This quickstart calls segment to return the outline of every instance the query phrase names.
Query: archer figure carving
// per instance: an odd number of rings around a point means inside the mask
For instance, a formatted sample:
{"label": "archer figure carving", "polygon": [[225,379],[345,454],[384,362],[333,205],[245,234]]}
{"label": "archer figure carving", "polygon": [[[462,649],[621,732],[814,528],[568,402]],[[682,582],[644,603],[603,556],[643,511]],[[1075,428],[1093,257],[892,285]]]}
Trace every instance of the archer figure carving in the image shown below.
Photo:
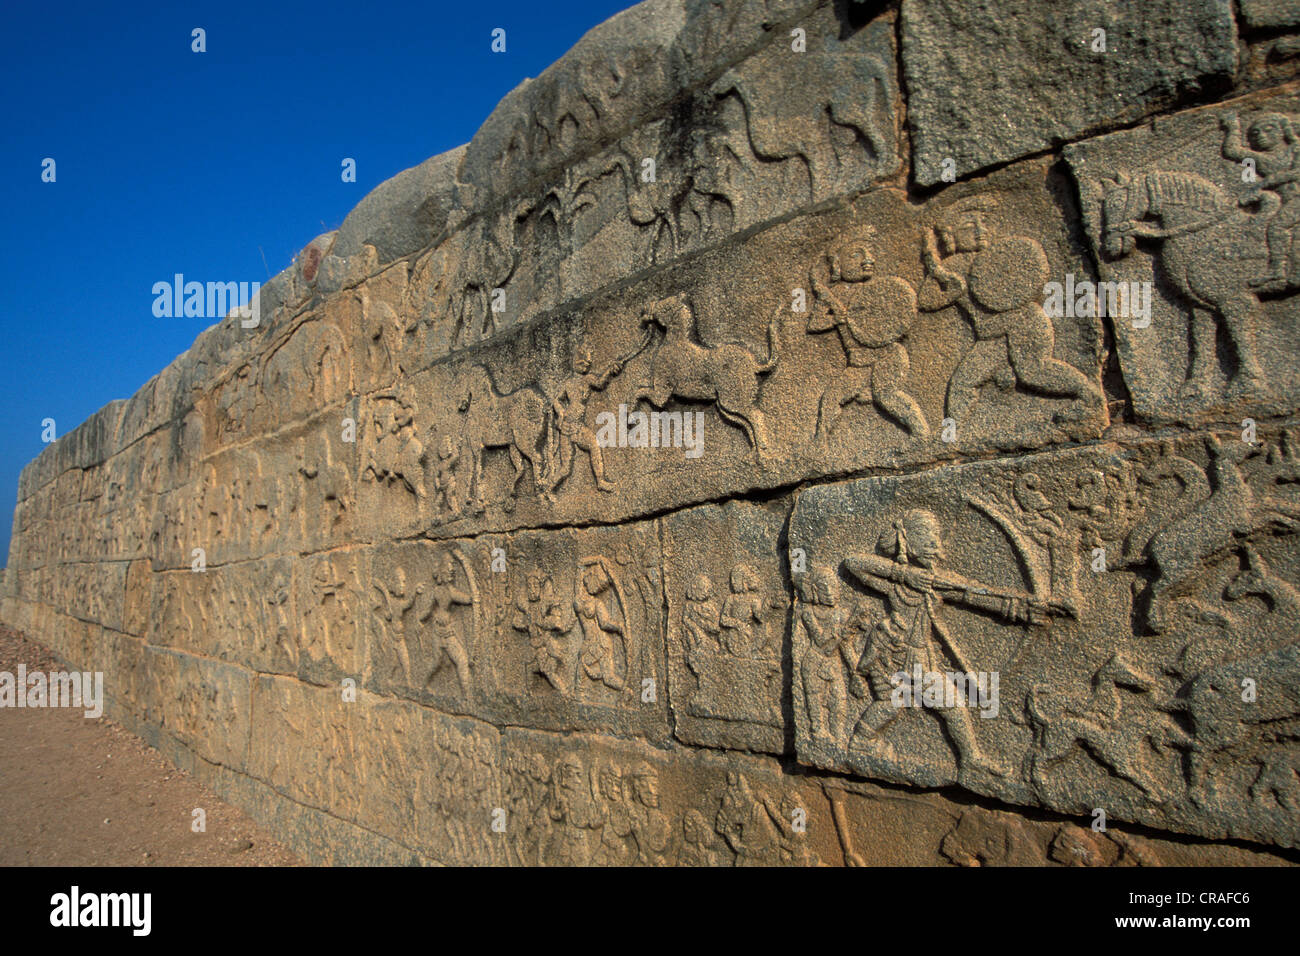
{"label": "archer figure carving", "polygon": [[[904,710],[893,705],[893,680],[911,681],[917,667],[926,675],[938,675],[950,685],[952,668],[944,665],[950,658],[958,672],[973,673],[938,612],[941,598],[1019,625],[1047,623],[1051,616],[1069,613],[1064,607],[1021,591],[991,588],[942,568],[943,546],[939,521],[930,511],[912,508],[879,536],[876,554],[855,554],[844,558],[843,568],[865,587],[885,596],[886,613],[870,633],[856,668],[871,696],[851,736],[875,749],[882,757],[891,758],[894,749],[878,737]],[[980,750],[969,709],[961,706],[934,709],[956,747],[959,773],[973,770],[1003,776],[1008,772]],[[954,697],[965,697],[954,688]]]}
{"label": "archer figure carving", "polygon": [[[401,676],[406,686],[411,686],[411,664],[404,615],[414,607],[417,597],[422,596],[423,588],[409,594],[404,568],[399,567],[394,570],[393,584],[389,585],[381,580],[373,585],[381,601],[373,606],[379,617],[380,626],[385,638],[384,644],[391,643],[394,649]],[[395,672],[389,674],[390,678],[398,676]]]}
{"label": "archer figure carving", "polygon": [[455,561],[451,552],[445,552],[435,562],[432,587],[428,593],[426,610],[416,618],[422,622],[431,619],[433,639],[431,669],[425,682],[426,688],[447,660],[452,661],[463,693],[469,690],[469,662],[464,640],[457,630],[453,614],[456,605],[473,606],[475,597],[455,586]]}

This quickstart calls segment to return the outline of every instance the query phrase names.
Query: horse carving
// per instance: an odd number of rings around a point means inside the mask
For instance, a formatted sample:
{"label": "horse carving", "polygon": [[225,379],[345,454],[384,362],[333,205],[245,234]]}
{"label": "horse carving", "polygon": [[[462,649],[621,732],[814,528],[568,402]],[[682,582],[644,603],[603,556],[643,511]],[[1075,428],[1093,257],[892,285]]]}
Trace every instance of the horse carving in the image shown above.
{"label": "horse carving", "polygon": [[526,461],[531,466],[535,484],[545,488],[543,445],[546,405],[541,395],[533,388],[526,386],[504,395],[497,391],[487,370],[477,364],[469,370],[459,392],[458,410],[462,413],[461,433],[470,455],[471,471],[469,482],[476,510],[482,512],[485,506],[482,486],[483,458],[489,448],[504,448],[508,450],[514,470],[507,509],[513,507]]}
{"label": "horse carving", "polygon": [[779,358],[776,342],[776,315],[771,321],[768,331],[768,358],[762,363],[745,347],[733,343],[707,347],[698,342],[694,313],[684,293],[657,301],[643,315],[642,326],[658,325],[664,334],[651,359],[651,384],[637,389],[634,405],[646,400],[655,408],[663,409],[672,398],[714,403],[723,419],[741,428],[761,463],[768,450],[768,432],[764,416],[757,406],[761,377],[774,370]]}
{"label": "horse carving", "polygon": [[1215,356],[1216,322],[1222,323],[1236,355],[1236,368],[1229,392],[1234,395],[1258,392],[1264,381],[1255,340],[1260,320],[1260,301],[1250,279],[1262,270],[1267,257],[1264,235],[1266,213],[1249,213],[1221,188],[1199,175],[1183,172],[1150,171],[1132,179],[1122,172],[1112,181],[1102,183],[1103,249],[1108,258],[1119,258],[1133,253],[1138,239],[1158,240],[1160,269],[1172,288],[1192,306],[1190,369],[1179,394],[1189,400],[1207,399]]}

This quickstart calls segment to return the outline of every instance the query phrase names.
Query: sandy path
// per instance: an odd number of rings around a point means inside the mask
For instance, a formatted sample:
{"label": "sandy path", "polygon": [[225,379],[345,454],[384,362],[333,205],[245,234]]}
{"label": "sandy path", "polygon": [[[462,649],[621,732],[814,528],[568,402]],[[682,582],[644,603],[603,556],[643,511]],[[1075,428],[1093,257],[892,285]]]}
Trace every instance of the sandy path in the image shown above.
{"label": "sandy path", "polygon": [[[0,865],[181,865],[214,866],[302,865],[300,861],[241,811],[219,800],[212,792],[166,762],[159,753],[108,719],[86,719],[81,710],[54,708],[37,709],[0,707]],[[46,648],[0,626],[0,672],[17,673],[18,663],[25,663],[28,671],[62,669]],[[192,830],[194,808],[206,810],[206,832]]]}

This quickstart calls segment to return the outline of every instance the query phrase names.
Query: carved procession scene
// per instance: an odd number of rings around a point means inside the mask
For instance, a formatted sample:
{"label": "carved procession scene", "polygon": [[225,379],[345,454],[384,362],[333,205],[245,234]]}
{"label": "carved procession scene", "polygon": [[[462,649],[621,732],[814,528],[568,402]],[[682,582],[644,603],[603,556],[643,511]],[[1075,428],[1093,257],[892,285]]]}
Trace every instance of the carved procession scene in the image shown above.
{"label": "carved procession scene", "polygon": [[358,434],[361,522],[380,531],[444,537],[558,521],[611,520],[796,481],[803,476],[936,461],[984,446],[1026,448],[1097,437],[1110,419],[1100,385],[1101,325],[1095,318],[1062,320],[1045,310],[1051,277],[1087,269],[1063,230],[1036,227],[1065,181],[1045,168],[1033,166],[998,176],[984,189],[941,197],[917,212],[892,190],[874,190],[850,210],[826,214],[796,230],[778,225],[738,247],[726,247],[673,270],[674,292],[659,278],[627,293],[600,296],[582,310],[499,334],[466,358],[456,354],[363,401]]}

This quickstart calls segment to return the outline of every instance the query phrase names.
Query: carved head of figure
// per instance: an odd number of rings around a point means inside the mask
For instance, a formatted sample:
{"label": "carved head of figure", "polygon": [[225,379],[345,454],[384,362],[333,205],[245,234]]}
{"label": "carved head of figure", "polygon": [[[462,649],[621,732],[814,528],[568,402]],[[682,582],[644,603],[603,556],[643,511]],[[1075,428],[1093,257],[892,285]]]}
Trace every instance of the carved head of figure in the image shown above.
{"label": "carved head of figure", "polygon": [[621,773],[615,765],[606,763],[598,769],[596,785],[596,795],[611,803],[621,803],[623,798],[623,790]]}
{"label": "carved head of figure", "polygon": [[580,793],[583,787],[584,779],[584,772],[582,762],[574,755],[567,755],[559,760],[556,766],[553,780],[559,793]]}
{"label": "carved head of figure", "polygon": [[868,281],[873,277],[875,262],[873,252],[876,230],[870,226],[866,226],[845,238],[828,256],[831,280],[850,283]]}
{"label": "carved head of figure", "polygon": [[632,783],[632,795],[635,800],[647,808],[657,808],[659,804],[658,783],[657,775],[650,765],[640,761],[632,769],[630,775]]}
{"label": "carved head of figure", "polygon": [[584,590],[590,595],[598,595],[604,590],[606,583],[603,571],[597,563],[586,566],[582,574],[582,582]]}
{"label": "carved head of figure", "polygon": [[580,345],[576,348],[572,362],[572,366],[575,371],[580,374],[586,374],[590,372],[592,365],[592,360],[590,350],[586,345]]}
{"label": "carved head of figure", "polygon": [[444,552],[435,562],[433,576],[435,583],[444,585],[453,583],[455,576],[455,562],[450,552]]}
{"label": "carved head of figure", "polygon": [[880,552],[902,563],[914,564],[927,569],[936,567],[943,558],[941,526],[933,513],[923,509],[910,509],[882,534],[878,542]]}
{"label": "carved head of figure", "polygon": [[1295,134],[1289,117],[1276,113],[1265,113],[1256,117],[1248,129],[1248,140],[1252,149],[1264,151],[1271,150],[1285,143],[1292,144],[1296,142]]}
{"label": "carved head of figure", "polygon": [[529,573],[527,577],[527,593],[529,602],[534,603],[540,600],[545,580],[545,576],[542,572],[534,570]]}
{"label": "carved head of figure", "polygon": [[939,236],[949,254],[976,252],[988,245],[989,233],[985,215],[996,208],[996,201],[987,197],[973,197],[956,204],[944,222],[938,226]]}
{"label": "carved head of figure", "polygon": [[687,599],[693,602],[707,601],[711,598],[713,585],[710,577],[702,572],[693,577],[687,586],[686,593]]}
{"label": "carved head of figure", "polygon": [[745,594],[757,590],[757,575],[752,567],[745,565],[737,565],[732,571],[730,581],[732,591],[736,594]]}

